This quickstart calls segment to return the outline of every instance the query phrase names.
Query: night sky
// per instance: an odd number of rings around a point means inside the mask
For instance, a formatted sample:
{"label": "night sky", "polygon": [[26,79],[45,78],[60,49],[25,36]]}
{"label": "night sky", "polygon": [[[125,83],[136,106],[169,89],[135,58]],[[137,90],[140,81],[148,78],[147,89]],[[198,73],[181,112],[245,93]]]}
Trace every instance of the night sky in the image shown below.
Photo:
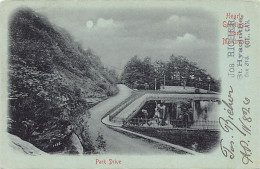
{"label": "night sky", "polygon": [[34,9],[38,12],[42,14],[49,19],[51,23],[63,28],[69,32],[75,39],[75,41],[80,42],[85,49],[91,48],[101,59],[106,66],[113,66],[120,72],[123,70],[124,66],[129,59],[136,55],[142,58],[149,56],[154,60],[162,60],[167,61],[172,53],[176,56],[181,55],[187,57],[190,61],[197,62],[199,67],[206,69],[209,74],[216,78],[219,78],[218,71],[218,47],[217,49],[218,33],[217,20],[210,12],[200,8],[165,8],[160,7],[146,8],[141,7],[139,8],[124,7],[118,8],[91,8],[81,7],[79,8],[48,8]]}

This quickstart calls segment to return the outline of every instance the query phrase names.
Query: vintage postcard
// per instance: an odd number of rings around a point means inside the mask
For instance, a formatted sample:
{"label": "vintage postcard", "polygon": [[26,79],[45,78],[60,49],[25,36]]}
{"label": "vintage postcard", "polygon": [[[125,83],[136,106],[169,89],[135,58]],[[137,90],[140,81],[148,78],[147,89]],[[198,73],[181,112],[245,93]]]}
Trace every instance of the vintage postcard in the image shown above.
{"label": "vintage postcard", "polygon": [[259,1],[248,0],[230,1],[183,0],[179,1],[113,1],[61,1],[1,1],[0,26],[1,44],[0,48],[1,110],[0,166],[4,169],[39,169],[60,168],[64,169],[139,168],[161,168],[165,169],[176,168],[260,168],[260,71],[259,67],[260,61],[260,22]]}

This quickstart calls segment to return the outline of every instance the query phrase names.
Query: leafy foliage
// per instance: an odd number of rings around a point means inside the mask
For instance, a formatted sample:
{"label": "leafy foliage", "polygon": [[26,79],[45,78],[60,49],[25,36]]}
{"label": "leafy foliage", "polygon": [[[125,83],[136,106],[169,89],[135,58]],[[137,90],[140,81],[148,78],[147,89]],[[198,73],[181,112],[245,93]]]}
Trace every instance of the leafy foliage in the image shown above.
{"label": "leafy foliage", "polygon": [[151,64],[151,59],[148,57],[143,60],[145,61],[140,60],[137,56],[135,56],[127,63],[124,70],[122,74],[122,81],[131,87],[136,88],[139,86],[141,87],[139,88],[144,88],[144,86],[140,86],[140,84],[144,84],[146,83],[151,87],[153,87],[154,76],[155,74],[154,69],[154,65]]}
{"label": "leafy foliage", "polygon": [[100,153],[107,151],[106,150],[106,142],[103,136],[99,130],[98,134],[98,138],[97,136],[96,142],[98,143],[97,148],[97,149],[99,152]]}
{"label": "leafy foliage", "polygon": [[122,74],[122,82],[126,83],[129,86],[133,88],[140,88],[144,89],[146,84],[148,84],[150,89],[154,89],[156,83],[157,88],[165,83],[165,85],[176,86],[184,85],[189,86],[197,87],[199,88],[208,89],[209,83],[211,86],[211,90],[216,91],[220,91],[220,82],[214,79],[213,77],[206,73],[206,70],[199,68],[196,63],[190,61],[186,58],[182,56],[175,57],[174,55],[170,56],[170,57],[168,62],[156,61],[152,63],[150,58],[146,57],[143,61],[136,56],[131,59],[126,65],[124,70]]}
{"label": "leafy foliage", "polygon": [[[88,132],[88,117],[90,116],[87,110],[89,106],[85,99],[89,97],[105,97],[113,95],[117,92],[116,83],[116,74],[110,73],[114,71],[105,69],[100,60],[91,50],[84,51],[79,44],[75,43],[68,33],[52,25],[44,18],[30,9],[20,9],[10,18],[9,41],[9,75],[10,79],[9,92],[9,132],[18,136],[27,141],[32,143],[41,149],[48,152],[53,152],[62,151],[62,148],[54,149],[52,145],[57,142],[63,143],[68,134],[66,130],[67,126],[72,125],[84,148],[85,153],[90,153],[95,151],[90,139]],[[62,143],[61,147],[66,145]]]}

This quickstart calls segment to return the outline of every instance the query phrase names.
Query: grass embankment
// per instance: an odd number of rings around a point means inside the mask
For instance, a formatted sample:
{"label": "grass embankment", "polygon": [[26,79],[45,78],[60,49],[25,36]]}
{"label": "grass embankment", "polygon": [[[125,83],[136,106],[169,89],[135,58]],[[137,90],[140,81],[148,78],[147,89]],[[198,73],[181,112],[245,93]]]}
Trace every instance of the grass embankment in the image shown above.
{"label": "grass embankment", "polygon": [[179,145],[193,150],[201,153],[210,152],[214,150],[214,149],[217,145],[219,141],[219,131],[199,130],[187,130],[187,131],[183,129],[157,129],[153,128],[133,127],[123,127],[126,129],[145,135],[163,140],[173,144]]}

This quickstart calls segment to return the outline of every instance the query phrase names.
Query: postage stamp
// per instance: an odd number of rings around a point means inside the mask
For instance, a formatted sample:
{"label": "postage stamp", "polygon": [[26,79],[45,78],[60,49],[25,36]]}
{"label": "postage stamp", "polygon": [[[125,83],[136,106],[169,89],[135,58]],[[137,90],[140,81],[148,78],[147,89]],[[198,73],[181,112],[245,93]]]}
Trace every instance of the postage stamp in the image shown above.
{"label": "postage stamp", "polygon": [[1,69],[1,145],[0,149],[1,168],[126,168],[260,168],[259,113],[260,108],[259,67],[260,38],[259,1],[190,1],[186,0],[180,1],[67,1],[57,0],[55,1],[3,1],[0,6],[1,30],[0,62]]}

